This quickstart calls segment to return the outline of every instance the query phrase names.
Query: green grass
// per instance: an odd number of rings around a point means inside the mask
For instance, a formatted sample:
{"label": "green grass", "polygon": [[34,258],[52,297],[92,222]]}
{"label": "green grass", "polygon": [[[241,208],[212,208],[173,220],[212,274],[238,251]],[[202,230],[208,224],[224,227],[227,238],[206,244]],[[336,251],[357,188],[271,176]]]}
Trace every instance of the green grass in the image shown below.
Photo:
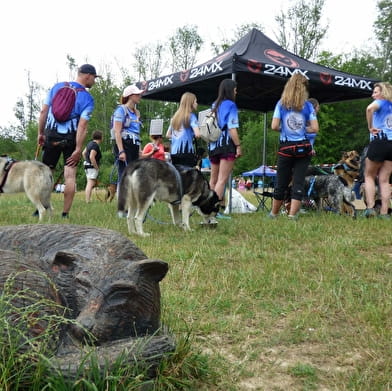
{"label": "green grass", "polygon": [[[360,218],[356,219],[324,213],[303,214],[297,222],[289,221],[282,216],[275,220],[266,219],[265,212],[232,216],[232,220],[221,220],[216,230],[199,227],[200,217],[196,214],[191,217],[192,232],[187,233],[171,225],[167,206],[158,203],[151,209],[144,228],[153,235],[149,238],[128,237],[151,258],[159,258],[169,263],[169,272],[161,283],[162,299],[162,321],[177,336],[178,350],[162,367],[154,390],[295,390],[392,390],[392,249],[390,221]],[[77,193],[68,221],[61,219],[62,195],[53,194],[54,214],[50,223],[70,223],[109,228],[128,236],[125,219],[117,219],[115,202],[106,204],[96,199],[90,204],[84,204],[84,193]],[[34,209],[24,195],[0,195],[0,225],[36,223],[31,214]]]}

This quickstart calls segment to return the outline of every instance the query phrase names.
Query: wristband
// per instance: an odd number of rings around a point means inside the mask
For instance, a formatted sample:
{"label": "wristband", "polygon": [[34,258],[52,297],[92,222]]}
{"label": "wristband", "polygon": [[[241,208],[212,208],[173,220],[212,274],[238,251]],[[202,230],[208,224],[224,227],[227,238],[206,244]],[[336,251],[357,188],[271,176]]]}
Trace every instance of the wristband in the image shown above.
{"label": "wristband", "polygon": [[237,148],[241,146],[241,144],[240,144],[234,146]]}
{"label": "wristband", "polygon": [[121,155],[122,153],[126,153],[124,152],[126,151],[123,150],[119,151],[118,155]]}

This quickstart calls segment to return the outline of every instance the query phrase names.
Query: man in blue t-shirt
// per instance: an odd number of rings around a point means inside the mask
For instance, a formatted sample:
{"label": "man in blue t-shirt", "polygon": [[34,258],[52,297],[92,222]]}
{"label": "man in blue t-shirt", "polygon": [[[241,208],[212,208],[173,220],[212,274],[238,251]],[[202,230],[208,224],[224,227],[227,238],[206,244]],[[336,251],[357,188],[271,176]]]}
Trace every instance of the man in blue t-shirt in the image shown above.
{"label": "man in blue t-shirt", "polygon": [[84,88],[90,88],[94,85],[96,77],[99,77],[96,72],[95,67],[89,64],[85,64],[78,68],[77,80],[69,83],[78,90],[74,107],[71,114],[70,119],[64,122],[57,122],[52,112],[52,100],[58,90],[67,83],[61,82],[54,85],[47,95],[40,113],[38,128],[38,144],[43,146],[43,154],[42,161],[53,170],[54,170],[62,153],[64,161],[64,178],[65,182],[64,197],[64,204],[62,216],[67,217],[72,204],[76,188],[76,178],[77,166],[81,157],[84,143],[87,133],[87,126],[94,108],[94,100],[91,94]]}

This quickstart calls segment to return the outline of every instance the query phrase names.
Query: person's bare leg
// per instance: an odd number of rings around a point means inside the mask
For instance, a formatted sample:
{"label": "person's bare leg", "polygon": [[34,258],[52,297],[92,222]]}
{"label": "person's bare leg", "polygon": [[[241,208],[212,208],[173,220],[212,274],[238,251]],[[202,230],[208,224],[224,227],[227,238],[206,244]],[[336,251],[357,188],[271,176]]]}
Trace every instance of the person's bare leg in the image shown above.
{"label": "person's bare leg", "polygon": [[225,187],[231,173],[234,166],[234,159],[233,161],[223,160],[223,158],[220,162],[219,167],[218,177],[214,189],[218,196],[220,200],[224,200],[224,195]]}
{"label": "person's bare leg", "polygon": [[92,191],[96,184],[96,180],[92,179],[87,179],[87,184],[85,190],[85,195],[86,201],[88,204],[91,200],[91,197]]}
{"label": "person's bare leg", "polygon": [[219,164],[211,164],[210,180],[209,183],[211,189],[214,190],[218,179],[219,171]]}
{"label": "person's bare leg", "polygon": [[73,167],[65,166],[64,169],[64,178],[65,182],[64,195],[64,202],[63,213],[69,213],[70,210],[72,205],[75,194],[76,186],[76,173],[77,167]]}
{"label": "person's bare leg", "polygon": [[295,216],[299,211],[301,207],[301,201],[295,199],[291,199],[291,203],[290,207],[289,216]]}
{"label": "person's bare leg", "polygon": [[375,162],[370,160],[366,157],[366,163],[364,176],[365,182],[366,206],[369,209],[374,208],[375,202],[376,186],[375,181],[379,170],[382,165],[382,162]]}
{"label": "person's bare leg", "polygon": [[390,207],[391,193],[391,187],[389,182],[392,171],[392,161],[384,161],[379,171],[378,179],[381,203],[380,215],[384,215],[388,214],[388,208]]}
{"label": "person's bare leg", "polygon": [[281,207],[283,203],[283,200],[279,200],[273,199],[272,204],[271,215],[274,216],[278,215]]}

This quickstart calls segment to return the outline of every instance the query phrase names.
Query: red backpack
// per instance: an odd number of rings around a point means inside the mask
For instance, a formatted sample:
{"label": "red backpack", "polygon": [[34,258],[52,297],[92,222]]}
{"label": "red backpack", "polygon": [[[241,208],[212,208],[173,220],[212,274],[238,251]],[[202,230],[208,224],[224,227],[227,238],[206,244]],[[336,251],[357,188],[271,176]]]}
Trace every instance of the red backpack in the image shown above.
{"label": "red backpack", "polygon": [[56,121],[61,123],[69,120],[72,111],[75,105],[76,97],[78,92],[86,90],[83,88],[77,88],[73,86],[68,82],[64,82],[64,86],[59,89],[55,94],[51,102],[52,112]]}

